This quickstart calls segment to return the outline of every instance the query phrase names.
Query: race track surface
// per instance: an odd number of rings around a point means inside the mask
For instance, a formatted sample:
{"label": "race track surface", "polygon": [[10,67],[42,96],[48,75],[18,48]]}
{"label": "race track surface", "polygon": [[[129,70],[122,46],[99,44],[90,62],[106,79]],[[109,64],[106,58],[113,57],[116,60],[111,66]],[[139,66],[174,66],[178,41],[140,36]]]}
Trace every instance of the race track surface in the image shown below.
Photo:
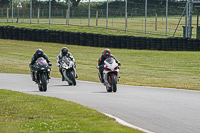
{"label": "race track surface", "polygon": [[164,88],[148,87],[128,86],[122,85],[118,85],[118,89],[116,93],[107,93],[105,87],[101,83],[82,81],[77,80],[77,86],[68,86],[67,82],[63,82],[58,78],[52,78],[49,83],[47,92],[39,92],[37,85],[31,79],[30,75],[14,74],[10,74],[0,73],[0,89],[7,89],[21,92],[25,93],[41,95],[46,96],[56,97],[70,101],[76,102],[88,107],[93,108],[101,112],[109,114],[119,118],[127,122],[136,126],[152,132],[161,133],[195,133],[200,132],[200,91],[193,91],[177,89]]}

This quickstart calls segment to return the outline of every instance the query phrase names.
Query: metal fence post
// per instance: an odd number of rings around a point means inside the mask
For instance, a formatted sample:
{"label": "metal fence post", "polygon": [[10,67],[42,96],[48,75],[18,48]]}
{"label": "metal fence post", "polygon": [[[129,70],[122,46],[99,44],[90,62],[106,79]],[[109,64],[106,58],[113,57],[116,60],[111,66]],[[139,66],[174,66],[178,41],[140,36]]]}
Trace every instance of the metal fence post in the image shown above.
{"label": "metal fence post", "polygon": [[191,38],[192,34],[192,28],[191,30],[192,24],[192,0],[189,0],[189,4],[188,2],[189,6],[189,26],[188,33],[189,33],[188,37]]}
{"label": "metal fence post", "polygon": [[70,13],[70,0],[68,0],[68,27],[69,25]]}
{"label": "metal fence post", "polygon": [[168,12],[168,0],[166,0],[166,29],[165,36],[167,36],[167,24]]}
{"label": "metal fence post", "polygon": [[186,12],[185,25],[185,36],[187,39],[188,35],[188,2],[187,0],[186,7]]}
{"label": "metal fence post", "polygon": [[51,0],[49,0],[49,26],[51,22]]}
{"label": "metal fence post", "polygon": [[96,12],[96,26],[98,26],[98,9]]}
{"label": "metal fence post", "polygon": [[7,8],[7,23],[9,20],[9,8]]}
{"label": "metal fence post", "polygon": [[31,25],[32,17],[32,0],[30,0],[30,23]]}
{"label": "metal fence post", "polygon": [[12,24],[13,22],[13,0],[12,1]]}
{"label": "metal fence post", "polygon": [[107,1],[106,14],[106,31],[108,27],[108,0]]}
{"label": "metal fence post", "polygon": [[146,23],[147,19],[146,21],[147,17],[147,0],[145,0],[145,36],[146,34]]}
{"label": "metal fence post", "polygon": [[125,0],[125,31],[126,33],[127,23],[127,0]]}
{"label": "metal fence post", "polygon": [[88,9],[88,27],[90,27],[90,0],[89,0]]}

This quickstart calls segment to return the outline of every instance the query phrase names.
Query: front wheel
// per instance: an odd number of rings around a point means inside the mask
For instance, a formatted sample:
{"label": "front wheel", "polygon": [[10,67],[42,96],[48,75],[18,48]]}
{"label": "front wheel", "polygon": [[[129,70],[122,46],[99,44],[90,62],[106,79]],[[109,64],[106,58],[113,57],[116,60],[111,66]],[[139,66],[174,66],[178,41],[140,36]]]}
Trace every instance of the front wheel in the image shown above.
{"label": "front wheel", "polygon": [[47,78],[45,74],[42,74],[41,77],[41,83],[39,83],[39,90],[42,91],[47,91]]}
{"label": "front wheel", "polygon": [[69,78],[72,82],[72,84],[70,82],[69,85],[70,85],[74,84],[72,85],[76,86],[76,81],[74,75],[73,76],[72,72],[68,72],[68,76]]}
{"label": "front wheel", "polygon": [[115,92],[117,91],[117,89],[116,76],[115,75],[111,75],[111,80],[112,84],[111,88],[112,86],[112,91]]}

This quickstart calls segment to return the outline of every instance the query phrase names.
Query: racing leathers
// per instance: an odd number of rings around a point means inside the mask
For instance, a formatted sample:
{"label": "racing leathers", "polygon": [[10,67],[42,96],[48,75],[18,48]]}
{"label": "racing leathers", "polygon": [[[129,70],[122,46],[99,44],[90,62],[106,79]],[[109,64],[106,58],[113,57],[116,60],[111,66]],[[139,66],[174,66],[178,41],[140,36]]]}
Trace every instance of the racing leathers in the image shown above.
{"label": "racing leathers", "polygon": [[[101,82],[104,83],[103,76],[104,62],[106,58],[103,54],[99,57],[97,67],[98,70],[99,68],[99,74]],[[120,66],[121,65],[119,61],[118,61],[111,53],[109,57],[114,58],[112,59],[116,60],[116,64],[117,62]],[[107,58],[108,58],[108,57],[107,56]]]}
{"label": "racing leathers", "polygon": [[[64,81],[64,77],[62,71],[62,66],[60,64],[62,60],[63,57],[62,52],[60,52],[57,57],[57,65],[59,68],[59,70],[62,76],[62,81]],[[75,74],[75,78],[78,78],[76,71],[76,66],[75,59],[74,59],[72,54],[69,52],[65,55],[65,56],[69,58],[74,62],[75,66],[73,69],[74,69]]]}
{"label": "racing leathers", "polygon": [[[47,62],[49,66],[52,66],[52,64],[48,58],[46,54],[43,53],[42,56],[40,56],[40,57],[36,55],[36,53],[32,56],[31,60],[31,64],[30,62],[29,66],[31,69],[32,80],[35,81],[35,77],[33,76],[34,74],[34,69],[35,69],[34,65],[36,61],[38,58],[43,57]],[[50,71],[48,74],[48,79],[50,79]]]}

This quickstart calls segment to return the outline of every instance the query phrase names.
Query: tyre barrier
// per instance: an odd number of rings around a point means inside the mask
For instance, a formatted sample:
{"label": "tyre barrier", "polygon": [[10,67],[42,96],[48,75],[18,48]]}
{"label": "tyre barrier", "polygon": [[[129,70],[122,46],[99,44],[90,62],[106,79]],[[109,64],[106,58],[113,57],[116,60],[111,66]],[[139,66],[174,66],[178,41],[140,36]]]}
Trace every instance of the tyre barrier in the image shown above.
{"label": "tyre barrier", "polygon": [[24,28],[19,28],[19,40],[23,40],[23,32]]}
{"label": "tyre barrier", "polygon": [[69,44],[69,32],[64,32],[64,44]]}
{"label": "tyre barrier", "polygon": [[80,33],[80,45],[82,46],[86,46],[86,33]]}
{"label": "tyre barrier", "polygon": [[22,35],[24,37],[21,39],[27,41],[28,39],[28,29],[25,29],[24,27]]}
{"label": "tyre barrier", "polygon": [[136,49],[136,37],[132,36],[131,36],[131,41],[130,39],[131,45],[131,49]]}
{"label": "tyre barrier", "polygon": [[157,38],[156,49],[157,50],[162,50],[162,38]]}
{"label": "tyre barrier", "polygon": [[182,51],[183,49],[183,38],[178,38],[178,51]]}
{"label": "tyre barrier", "polygon": [[116,48],[121,48],[121,37],[120,36],[116,36]]}
{"label": "tyre barrier", "polygon": [[94,47],[99,47],[99,40],[98,42],[99,38],[99,34],[94,34]]}
{"label": "tyre barrier", "polygon": [[167,42],[167,38],[162,38],[162,48],[161,49],[165,51],[166,49]]}
{"label": "tyre barrier", "polygon": [[4,27],[2,26],[0,26],[0,37],[1,39],[5,39]]}
{"label": "tyre barrier", "polygon": [[4,37],[5,35],[5,39],[9,39],[9,26],[5,26],[4,29],[4,35],[5,33]]}
{"label": "tyre barrier", "polygon": [[42,29],[17,28],[13,26],[0,26],[0,39],[6,39],[23,40],[28,41],[49,42],[60,43],[65,44],[78,45],[85,46],[98,47],[119,48],[132,49],[136,49],[143,50],[141,49],[154,50],[175,51],[200,51],[200,39],[180,38],[182,37],[176,38],[161,38],[143,37],[139,37],[123,35],[107,35],[88,33],[71,32],[63,31],[52,30]]}
{"label": "tyre barrier", "polygon": [[15,40],[19,40],[19,28],[13,28],[13,39]]}
{"label": "tyre barrier", "polygon": [[74,34],[74,44],[76,45],[80,45],[80,34],[81,33],[77,32],[75,33]]}
{"label": "tyre barrier", "polygon": [[74,44],[74,32],[69,32],[69,44]]}
{"label": "tyre barrier", "polygon": [[99,34],[98,37],[98,47],[103,47],[103,35]]}
{"label": "tyre barrier", "polygon": [[64,42],[64,31],[60,31],[60,37],[59,35],[60,41],[61,42],[59,43],[64,44],[65,40]]}

